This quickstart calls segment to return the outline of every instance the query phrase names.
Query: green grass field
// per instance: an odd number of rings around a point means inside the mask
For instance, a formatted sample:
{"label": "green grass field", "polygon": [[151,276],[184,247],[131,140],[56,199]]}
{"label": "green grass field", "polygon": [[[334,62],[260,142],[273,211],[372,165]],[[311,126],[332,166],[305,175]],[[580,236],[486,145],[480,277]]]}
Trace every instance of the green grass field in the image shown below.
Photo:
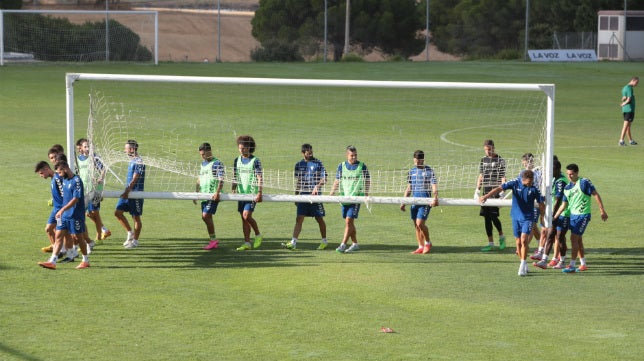
{"label": "green grass field", "polygon": [[[644,139],[639,116],[632,127],[639,146],[617,147],[620,128],[619,90],[634,75],[641,75],[642,63],[538,64],[494,62],[465,62],[461,63],[287,64],[163,64],[159,66],[117,65],[11,65],[0,68],[0,153],[2,221],[0,268],[0,359],[5,360],[440,360],[508,360],[512,359],[639,360],[644,352],[643,292],[644,250],[638,225],[644,191],[635,186],[644,174]],[[186,201],[146,200],[140,248],[125,251],[121,245],[124,235],[112,215],[115,199],[104,200],[102,216],[115,234],[91,255],[92,268],[81,272],[65,264],[55,271],[40,269],[36,263],[47,258],[39,249],[47,243],[43,230],[48,211],[49,183],[34,175],[33,164],[42,159],[51,144],[65,142],[65,100],[64,73],[70,72],[388,80],[556,83],[555,152],[564,163],[578,162],[582,176],[592,179],[603,199],[610,219],[604,223],[595,216],[584,237],[590,271],[569,276],[553,270],[535,270],[526,278],[517,277],[518,262],[513,248],[487,255],[478,250],[484,243],[483,222],[476,207],[442,207],[432,210],[429,225],[434,247],[430,256],[409,255],[415,244],[411,221],[395,207],[378,206],[370,213],[363,210],[357,223],[361,252],[344,256],[331,251],[314,251],[318,243],[317,224],[307,219],[296,253],[280,249],[279,243],[291,237],[295,210],[291,204],[262,203],[255,215],[267,240],[260,250],[239,254],[233,250],[240,242],[241,231],[235,203],[223,203],[214,219],[223,245],[215,252],[202,251],[205,230],[196,206]],[[343,222],[335,205],[326,206],[329,238],[334,247],[342,236]],[[501,216],[506,234],[511,234],[508,210]],[[379,333],[381,327],[391,327],[396,333]]]}

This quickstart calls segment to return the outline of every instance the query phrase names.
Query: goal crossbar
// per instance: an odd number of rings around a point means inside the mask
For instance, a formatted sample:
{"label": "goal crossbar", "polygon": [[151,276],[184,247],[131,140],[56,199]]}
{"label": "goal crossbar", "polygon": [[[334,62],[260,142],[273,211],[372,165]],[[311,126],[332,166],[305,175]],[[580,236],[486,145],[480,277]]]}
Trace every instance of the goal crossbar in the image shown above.
{"label": "goal crossbar", "polygon": [[[340,196],[318,195],[296,195],[278,194],[276,195],[266,194],[262,196],[263,201],[273,202],[326,203],[349,203],[372,204],[387,204],[428,205],[432,203],[433,198],[404,197],[364,196]],[[192,200],[212,200],[213,193],[188,192],[129,192],[127,198],[138,199]],[[439,205],[454,206],[474,206],[479,205],[478,200],[472,199],[461,199],[439,198]],[[219,195],[221,201],[254,201],[255,195],[251,194],[223,193]],[[511,206],[511,200],[503,199],[490,199],[484,204],[488,206],[503,207]],[[123,192],[113,191],[103,191],[102,195],[106,198],[119,198]]]}

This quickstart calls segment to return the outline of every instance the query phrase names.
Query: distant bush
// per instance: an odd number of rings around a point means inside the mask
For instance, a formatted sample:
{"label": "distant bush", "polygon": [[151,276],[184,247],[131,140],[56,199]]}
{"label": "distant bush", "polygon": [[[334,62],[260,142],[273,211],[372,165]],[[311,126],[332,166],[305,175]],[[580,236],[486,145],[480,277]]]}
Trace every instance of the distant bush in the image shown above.
{"label": "distant bush", "polygon": [[350,53],[342,57],[341,61],[344,62],[364,62],[364,59],[359,55],[354,53]]}
{"label": "distant bush", "polygon": [[[51,61],[88,61],[105,60],[105,21],[74,24],[67,19],[40,15],[41,14],[5,14],[5,50],[34,54],[36,60]],[[152,59],[152,52],[140,44],[140,37],[133,31],[114,20],[109,20],[109,60],[118,61],[148,61]],[[45,31],[35,31],[31,29],[45,29]]]}
{"label": "distant bush", "polygon": [[251,60],[258,62],[297,62],[304,61],[304,59],[300,53],[297,44],[277,39],[273,39],[265,42],[259,47],[256,47],[250,54]]}

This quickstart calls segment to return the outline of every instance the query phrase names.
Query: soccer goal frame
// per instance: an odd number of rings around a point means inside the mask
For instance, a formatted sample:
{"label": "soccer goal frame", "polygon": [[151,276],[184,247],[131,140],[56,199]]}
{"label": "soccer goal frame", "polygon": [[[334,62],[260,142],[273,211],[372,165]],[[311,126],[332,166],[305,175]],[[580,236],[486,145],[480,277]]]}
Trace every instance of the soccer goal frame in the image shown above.
{"label": "soccer goal frame", "polygon": [[[463,89],[487,91],[494,90],[540,92],[546,95],[546,116],[544,130],[545,148],[542,155],[542,189],[548,205],[546,215],[548,220],[551,215],[552,167],[554,143],[554,122],[555,88],[553,84],[474,83],[458,82],[389,81],[301,79],[213,77],[189,76],[105,74],[82,73],[67,73],[66,78],[66,105],[67,147],[70,159],[74,158],[75,138],[74,99],[74,84],[79,81],[93,81],[207,84],[242,85],[258,85],[312,87],[358,88],[429,89]],[[315,196],[284,194],[264,194],[263,200],[270,202],[312,202],[380,204],[430,204],[431,198],[366,196],[360,197],[330,196],[323,195]],[[133,192],[128,195],[132,198],[200,200],[210,199],[210,194],[194,192]],[[479,206],[478,199],[461,199],[439,198],[441,206]],[[252,195],[232,194],[226,193],[221,196],[222,201],[235,200],[251,200]],[[491,199],[485,204],[491,206],[510,206],[512,201],[505,199]],[[121,192],[105,190],[102,196],[117,198]]]}
{"label": "soccer goal frame", "polygon": [[[5,22],[4,20],[5,14],[38,14],[62,17],[65,15],[101,15],[105,20],[109,20],[111,16],[126,15],[140,15],[153,16],[153,25],[154,29],[153,42],[153,47],[152,51],[154,64],[158,66],[158,36],[159,32],[158,19],[158,11],[136,10],[129,11],[123,10],[35,10],[0,10],[0,66],[4,66],[6,62],[5,58],[7,54],[5,51]],[[109,61],[110,48],[109,35],[110,30],[109,21],[105,21],[105,61]]]}

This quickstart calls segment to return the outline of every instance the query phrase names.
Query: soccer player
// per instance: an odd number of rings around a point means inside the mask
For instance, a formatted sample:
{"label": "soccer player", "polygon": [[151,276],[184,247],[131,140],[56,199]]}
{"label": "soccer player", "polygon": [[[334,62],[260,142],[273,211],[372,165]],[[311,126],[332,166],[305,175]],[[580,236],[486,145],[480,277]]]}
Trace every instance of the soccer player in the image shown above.
{"label": "soccer player", "polygon": [[[426,224],[431,208],[439,205],[436,176],[432,168],[424,164],[424,153],[421,149],[414,152],[413,159],[415,167],[409,170],[407,180],[408,184],[404,192],[403,197],[407,197],[411,195],[415,197],[431,198],[433,194],[433,199],[430,205],[412,205],[410,212],[411,219],[414,224],[417,243],[419,247],[411,254],[426,254],[430,252],[432,245],[430,240],[428,228]],[[400,209],[405,212],[405,204],[401,204]]]}
{"label": "soccer player", "polygon": [[[61,262],[69,262],[74,260],[78,255],[78,253],[74,246],[74,242],[68,234],[64,239],[63,245],[58,256],[61,257],[65,254],[65,258]],[[63,146],[59,144],[54,144],[48,151],[48,157],[51,163],[55,166],[59,161],[63,161],[67,162],[67,158],[64,152]],[[63,187],[62,185],[63,179],[54,171],[54,178],[60,193],[61,200],[58,206],[59,208],[63,206],[62,201],[62,195]],[[55,232],[56,222],[55,218],[50,218],[50,222],[54,222],[50,226],[51,232]],[[46,253],[50,251],[45,248]],[[52,206],[53,204],[53,197],[52,199]]]}
{"label": "soccer player", "polygon": [[[336,172],[336,177],[329,195],[333,195],[338,189],[341,196],[368,196],[370,189],[370,174],[365,164],[357,159],[357,151],[354,146],[350,145],[346,147],[346,153],[347,161],[343,162],[339,164]],[[345,220],[345,228],[341,244],[335,251],[339,253],[350,253],[359,250],[355,221],[358,217],[360,208],[360,204],[342,203],[341,208],[342,212],[342,216]],[[347,243],[350,238],[353,241],[350,247],[346,248]]]}
{"label": "soccer player", "polygon": [[[326,184],[327,178],[327,173],[322,162],[313,156],[313,147],[309,144],[302,144],[301,149],[303,159],[296,163],[294,169],[294,176],[296,180],[295,195],[319,195],[323,192],[322,187]],[[302,202],[296,204],[297,209],[296,220],[291,241],[281,244],[286,248],[293,250],[296,249],[299,235],[302,229],[302,225],[305,217],[314,217],[319,226],[321,238],[321,242],[317,249],[322,251],[327,247],[328,243],[326,236],[326,224],[324,219],[325,211],[323,203],[319,203]]]}
{"label": "soccer player", "polygon": [[[540,230],[538,224],[541,215],[538,207],[534,208],[532,235],[527,243],[530,243],[533,237],[539,242],[538,246],[533,255],[529,256],[531,260],[539,260],[542,258],[543,252],[545,246],[546,238],[545,239],[546,234],[544,229]],[[534,168],[534,157],[532,153],[524,153],[521,158],[524,169],[532,170],[534,175],[534,186],[539,188],[541,183],[541,171]],[[523,171],[521,171],[518,176],[520,180]],[[519,248],[519,244],[517,244],[517,251]],[[543,238],[542,235],[542,230],[543,232]]]}
{"label": "soccer player", "polygon": [[62,247],[63,241],[66,235],[70,235],[74,242],[78,244],[83,256],[83,261],[75,268],[82,269],[89,267],[88,246],[82,234],[85,230],[85,205],[83,184],[80,178],[72,172],[66,161],[58,161],[55,167],[56,172],[63,180],[63,206],[56,212],[55,217],[57,221],[53,253],[48,262],[38,262],[41,267],[55,270],[58,257],[58,253]]}
{"label": "soccer player", "polygon": [[[483,146],[485,156],[480,160],[479,169],[474,198],[479,199],[481,189],[485,195],[501,184],[506,182],[506,163],[504,159],[495,152],[494,140],[489,139],[484,141]],[[499,250],[505,249],[506,245],[501,223],[499,219],[499,207],[494,207],[482,206],[480,209],[480,216],[484,217],[485,229],[489,244],[481,249],[482,252],[488,252],[494,249],[493,232],[493,226],[497,230],[499,237]],[[499,198],[498,193],[494,198]]]}
{"label": "soccer player", "polygon": [[625,146],[624,139],[627,135],[630,141],[629,144],[634,145],[638,144],[633,138],[631,134],[631,125],[634,120],[635,110],[635,98],[633,90],[633,87],[637,86],[639,82],[639,77],[632,77],[629,83],[622,88],[622,94],[620,106],[622,107],[623,119],[624,120],[619,142],[619,146]]}
{"label": "soccer player", "polygon": [[[127,236],[123,246],[127,249],[135,248],[138,246],[140,234],[142,227],[142,217],[144,199],[129,199],[129,193],[132,191],[144,191],[145,173],[145,165],[138,153],[138,144],[136,140],[127,140],[124,146],[124,151],[130,159],[126,181],[126,187],[124,191],[121,195],[116,205],[115,216],[119,222],[127,232]],[[124,215],[125,211],[129,212],[132,217],[134,224],[134,229],[133,231],[127,219]]]}
{"label": "soccer player", "polygon": [[538,188],[534,186],[534,174],[532,170],[524,170],[519,178],[507,182],[493,189],[480,198],[480,203],[484,204],[487,199],[493,197],[504,190],[511,190],[513,195],[511,214],[515,239],[519,245],[519,255],[521,259],[520,266],[518,272],[518,276],[526,276],[528,272],[527,259],[529,241],[532,236],[534,206],[535,200],[539,205],[540,210],[543,215],[544,207],[544,198]]}
{"label": "soccer player", "polygon": [[[542,240],[544,240],[543,250],[541,258],[538,262],[534,262],[533,266],[545,269],[549,266],[554,267],[559,263],[560,257],[565,257],[566,250],[565,237],[569,223],[569,215],[563,214],[558,218],[553,218],[548,229],[542,229]],[[567,178],[562,174],[560,162],[555,155],[553,162],[552,210],[555,211],[560,207],[563,197],[563,191],[568,182]],[[548,256],[553,246],[555,251],[552,259],[550,263],[547,262]]]}
{"label": "soccer player", "polygon": [[[89,153],[89,141],[85,138],[81,138],[76,143],[78,154],[76,161],[77,167],[77,172],[83,182],[85,191],[90,194],[94,186],[92,183],[91,176],[92,171],[90,167],[95,167],[93,171],[101,174],[103,170],[103,166],[98,156],[94,155],[94,162],[93,165]],[[89,201],[87,207],[87,217],[91,219],[95,224],[96,234],[95,243],[99,242],[106,239],[111,235],[111,231],[103,224],[100,214],[100,199],[92,197]],[[102,177],[100,182],[96,185],[96,189],[100,191]]]}
{"label": "soccer player", "polygon": [[[234,178],[232,184],[232,192],[242,194],[253,194],[254,198],[250,201],[238,201],[238,211],[241,217],[244,237],[244,244],[237,248],[237,252],[260,248],[263,239],[256,221],[253,217],[253,213],[257,203],[262,202],[263,175],[263,171],[260,160],[253,155],[256,147],[254,139],[249,135],[241,135],[236,140],[240,156],[233,161]],[[255,234],[254,242],[251,246],[250,239],[250,235],[251,227]]]}
{"label": "soccer player", "polygon": [[[219,242],[215,233],[215,228],[213,220],[213,216],[216,212],[220,199],[220,195],[224,182],[225,173],[224,166],[221,161],[213,156],[210,143],[204,142],[199,146],[198,150],[202,160],[199,176],[197,180],[196,187],[196,192],[208,193],[213,194],[210,200],[201,200],[202,219],[205,223],[210,240],[208,244],[203,247],[204,250],[208,250],[217,249]],[[196,204],[196,199],[192,202]]]}
{"label": "soccer player", "polygon": [[44,179],[51,179],[52,210],[48,219],[45,229],[51,245],[42,248],[42,252],[52,252],[55,244],[55,233],[56,221],[55,216],[58,211],[63,205],[63,180],[50,166],[46,161],[39,161],[35,167],[35,172]]}
{"label": "soccer player", "polygon": [[[570,211],[570,226],[572,251],[571,259],[568,267],[562,270],[565,273],[573,273],[587,270],[583,241],[583,235],[587,226],[591,219],[591,196],[595,198],[600,210],[601,218],[605,222],[608,218],[601,197],[589,179],[579,177],[579,166],[573,163],[566,166],[566,173],[569,183],[564,190],[564,195],[562,203],[555,215],[555,218],[560,216],[568,207]],[[576,268],[576,260],[578,256],[580,259],[581,266]]]}

